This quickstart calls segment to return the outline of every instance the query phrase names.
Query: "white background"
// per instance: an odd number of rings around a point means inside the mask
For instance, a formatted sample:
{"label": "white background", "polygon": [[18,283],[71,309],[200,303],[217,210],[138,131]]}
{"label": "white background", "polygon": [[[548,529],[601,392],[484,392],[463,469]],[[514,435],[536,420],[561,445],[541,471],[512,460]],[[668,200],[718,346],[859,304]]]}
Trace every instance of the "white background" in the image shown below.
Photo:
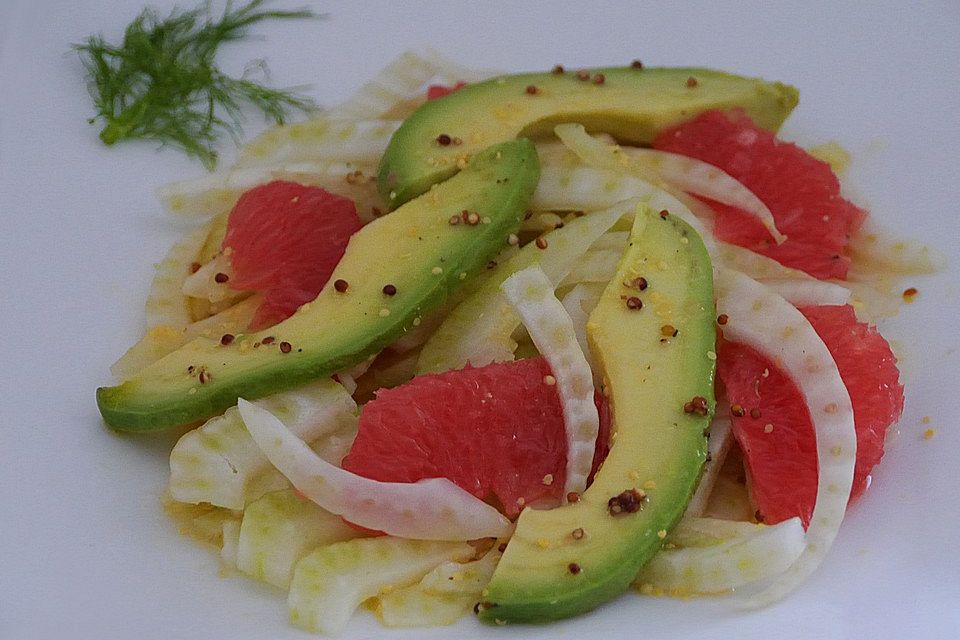
{"label": "white background", "polygon": [[[467,65],[520,70],[627,63],[636,56],[654,65],[703,65],[790,82],[801,88],[801,102],[783,134],[807,145],[838,138],[855,155],[847,192],[888,225],[939,246],[951,258],[949,273],[917,282],[921,296],[887,330],[902,346],[908,386],[904,418],[866,497],[853,508],[826,567],[783,604],[752,615],[729,612],[716,604],[626,597],[587,617],[547,627],[485,628],[468,619],[455,632],[464,637],[582,638],[956,638],[960,627],[960,574],[958,492],[960,341],[957,267],[960,125],[960,5],[955,2],[760,2],[638,3],[448,2],[322,2],[316,8],[329,13],[327,21],[266,26],[260,40],[224,50],[222,64],[235,73],[251,58],[266,57],[277,86],[304,85],[323,103],[337,103],[404,49],[433,46]],[[153,266],[180,231],[161,212],[152,191],[166,181],[198,175],[203,168],[174,152],[137,144],[108,149],[98,142],[80,63],[68,46],[97,31],[116,39],[144,0],[93,2],[0,0],[0,478],[0,639],[79,639],[307,638],[287,625],[282,595],[239,577],[220,579],[215,557],[176,533],[157,502],[166,480],[169,437],[119,437],[104,429],[94,404],[94,388],[109,381],[108,367],[141,331],[143,301]],[[353,621],[345,637],[450,638],[451,629],[388,634],[364,615]],[[937,437],[923,441],[921,416],[931,416]]]}

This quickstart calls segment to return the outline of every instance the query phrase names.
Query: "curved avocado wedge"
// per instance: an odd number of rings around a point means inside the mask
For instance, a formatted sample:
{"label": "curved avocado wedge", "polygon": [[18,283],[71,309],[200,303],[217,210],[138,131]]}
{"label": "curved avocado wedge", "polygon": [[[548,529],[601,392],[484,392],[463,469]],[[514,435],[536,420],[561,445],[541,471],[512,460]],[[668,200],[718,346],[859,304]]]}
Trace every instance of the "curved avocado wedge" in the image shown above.
{"label": "curved avocado wedge", "polygon": [[[532,142],[521,139],[489,147],[474,157],[462,172],[388,215],[365,226],[353,236],[329,283],[316,298],[282,323],[260,332],[237,336],[229,345],[221,345],[220,336],[196,339],[148,367],[119,386],[97,389],[97,402],[108,426],[123,431],[157,430],[208,418],[235,404],[239,396],[251,399],[287,389],[335,372],[365,359],[420,323],[421,315],[445,301],[446,295],[479,270],[505,246],[509,235],[517,230],[539,179],[539,162]],[[466,210],[479,214],[479,224],[450,224],[450,218]],[[343,293],[331,285],[341,279],[349,285]],[[383,291],[387,284],[396,288],[392,296]]]}
{"label": "curved avocado wedge", "polygon": [[741,109],[760,126],[776,131],[798,102],[798,91],[792,86],[700,68],[627,68],[596,69],[586,80],[573,73],[533,73],[508,75],[469,85],[441,98],[427,102],[410,115],[394,134],[380,163],[378,182],[380,192],[392,207],[405,203],[456,172],[469,157],[489,145],[522,136],[551,134],[555,125],[566,122],[581,122],[590,132],[608,132],[624,143],[647,144],[663,129],[692,118],[704,111]]}
{"label": "curved avocado wedge", "polygon": [[[644,205],[637,213],[630,240],[615,277],[607,287],[588,321],[588,335],[611,405],[614,431],[610,453],[579,500],[551,510],[524,510],[484,596],[479,616],[486,621],[511,622],[547,621],[585,613],[625,591],[640,569],[660,548],[666,535],[681,517],[697,485],[706,456],[706,433],[714,406],[715,324],[712,266],[708,255],[697,233],[675,216],[663,219]],[[677,336],[665,336],[665,324],[677,329]],[[635,281],[642,277],[648,283],[642,291]]]}

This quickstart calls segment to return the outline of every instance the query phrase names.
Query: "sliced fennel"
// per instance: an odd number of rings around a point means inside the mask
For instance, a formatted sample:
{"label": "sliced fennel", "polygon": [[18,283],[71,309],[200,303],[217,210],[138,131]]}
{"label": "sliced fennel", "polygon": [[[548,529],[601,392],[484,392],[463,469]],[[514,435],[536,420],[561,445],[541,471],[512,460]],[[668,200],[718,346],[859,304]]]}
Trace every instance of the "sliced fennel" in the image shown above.
{"label": "sliced fennel", "polygon": [[236,167],[273,166],[292,163],[337,161],[364,164],[376,164],[382,155],[390,138],[399,126],[401,121],[380,119],[362,120],[321,116],[304,122],[271,128],[243,147]]}
{"label": "sliced fennel", "polygon": [[355,524],[401,537],[425,540],[463,540],[508,535],[512,529],[511,523],[498,511],[444,478],[422,480],[416,483],[393,483],[374,481],[349,472],[324,460],[313,451],[275,415],[265,408],[266,403],[252,403],[240,398],[237,407],[250,434],[270,461],[302,494],[328,511],[343,516]]}
{"label": "sliced fennel", "polygon": [[540,186],[544,185],[544,180],[551,180],[548,193],[539,191],[535,194],[532,206],[538,209],[568,210],[573,209],[592,210],[607,206],[615,196],[617,202],[629,198],[646,203],[656,211],[664,211],[680,217],[694,228],[701,237],[712,258],[717,255],[718,248],[712,233],[712,220],[699,218],[682,199],[662,189],[644,181],[605,167],[579,167],[574,170],[542,168]]}
{"label": "sliced fennel", "polygon": [[594,400],[594,388],[592,371],[577,338],[573,323],[561,303],[554,295],[554,284],[537,264],[515,273],[501,284],[502,291],[521,319],[535,345],[550,365],[563,411],[567,446],[566,472],[564,496],[572,492],[581,493],[585,490],[588,477],[591,471],[599,428],[599,416]]}
{"label": "sliced fennel", "polygon": [[852,485],[857,445],[851,400],[830,352],[805,317],[788,301],[760,283],[734,271],[719,268],[715,273],[718,313],[727,315],[729,319],[723,330],[726,339],[746,344],[780,365],[798,387],[807,404],[815,431],[819,474],[815,507],[807,530],[804,551],[778,581],[746,601],[745,606],[762,606],[778,600],[795,588],[814,571],[826,555],[841,526]]}
{"label": "sliced fennel", "polygon": [[885,270],[908,275],[928,274],[943,270],[947,265],[946,257],[934,248],[913,240],[905,240],[868,218],[857,232],[852,236],[848,249],[857,261],[879,267]]}
{"label": "sliced fennel", "polygon": [[462,563],[450,561],[442,563],[426,575],[420,582],[403,588],[390,590],[378,596],[375,612],[380,622],[389,627],[432,627],[452,624],[471,611],[474,605],[482,599],[482,592],[491,579],[501,554],[495,550],[491,550],[478,560]]}
{"label": "sliced fennel", "polygon": [[218,336],[226,333],[237,334],[246,330],[262,300],[262,295],[253,295],[214,315],[181,327],[161,325],[149,329],[141,339],[124,353],[111,367],[111,373],[118,381],[122,381],[136,374],[142,369],[194,339],[201,336]]}
{"label": "sliced fennel", "polygon": [[723,203],[739,207],[756,217],[779,243],[786,239],[776,228],[772,213],[749,189],[718,168],[695,159],[684,156],[646,149],[633,149],[628,153],[618,145],[611,145],[589,135],[581,124],[562,124],[555,127],[555,133],[585,164],[630,175],[651,181],[661,188],[668,182],[673,187],[708,197]]}
{"label": "sliced fennel", "polygon": [[718,167],[688,156],[652,149],[632,147],[617,147],[615,152],[629,159],[624,165],[627,170],[651,171],[663,181],[688,193],[699,195],[742,210],[751,214],[760,221],[778,244],[787,238],[777,230],[774,218],[768,207],[747,187]]}
{"label": "sliced fennel", "polygon": [[[741,533],[707,546],[695,546],[663,549],[643,568],[636,581],[642,592],[664,592],[671,595],[710,594],[726,592],[760,581],[776,578],[789,569],[805,550],[804,531],[799,517],[770,526],[741,523],[753,531]],[[699,526],[710,519],[699,519]]]}
{"label": "sliced fennel", "polygon": [[291,623],[313,633],[335,634],[343,629],[358,606],[365,600],[389,589],[414,583],[443,561],[467,561],[474,553],[474,547],[462,542],[444,542],[400,539],[389,536],[345,541],[321,547],[297,563],[288,597],[288,605]]}
{"label": "sliced fennel", "polygon": [[322,187],[329,191],[353,199],[361,220],[368,223],[374,216],[373,209],[386,210],[374,183],[364,176],[375,175],[376,167],[372,165],[336,161],[290,163],[268,166],[239,167],[206,175],[195,179],[168,184],[158,189],[157,195],[162,204],[169,213],[181,217],[206,217],[223,214],[230,211],[242,193],[256,186],[275,180],[291,180],[302,184]]}
{"label": "sliced fennel", "polygon": [[762,279],[761,283],[772,290],[795,306],[820,305],[844,305],[848,303],[851,297],[851,290],[838,283],[813,279]]}
{"label": "sliced fennel", "polygon": [[[270,468],[270,462],[250,436],[235,406],[222,415],[211,419],[202,426],[184,435],[173,448],[170,458],[171,476],[169,486],[171,496],[178,501],[195,503],[204,502],[239,510],[244,508],[250,496],[251,483]],[[324,379],[292,391],[276,394],[260,401],[268,410],[284,417],[297,437],[312,440],[337,431],[356,420],[356,405],[343,386],[329,379]]]}
{"label": "sliced fennel", "polygon": [[[182,290],[183,294],[191,297],[205,300],[214,303],[231,303],[250,295],[249,292],[234,289],[228,284],[229,278],[234,274],[229,256],[223,253],[218,253],[217,255],[184,280]],[[219,274],[227,275],[228,281],[223,282],[217,282]]]}
{"label": "sliced fennel", "polygon": [[590,312],[595,308],[607,283],[581,283],[573,287],[562,299],[562,303],[573,325],[577,341],[584,355],[590,360],[591,354],[588,343],[586,326],[588,321]]}
{"label": "sliced fennel", "polygon": [[220,557],[225,567],[233,568],[237,566],[238,558],[238,551],[241,532],[241,522],[232,519],[223,521],[222,525],[222,541],[220,553]]}
{"label": "sliced fennel", "polygon": [[622,217],[635,211],[636,202],[628,201],[574,220],[568,224],[543,236],[547,248],[541,249],[534,243],[529,243],[508,261],[498,265],[486,282],[452,310],[437,330],[424,346],[417,364],[417,373],[439,372],[463,368],[468,362],[477,367],[500,361],[512,361],[517,344],[511,336],[521,322],[501,294],[500,285],[510,275],[537,262],[552,282],[557,283],[572,269],[576,261],[596,240]]}
{"label": "sliced fennel", "polygon": [[615,274],[622,252],[622,250],[610,250],[606,249],[592,250],[583,255],[581,260],[573,267],[568,275],[560,282],[559,286],[564,287],[582,283],[607,283]]}
{"label": "sliced fennel", "polygon": [[205,225],[190,232],[172,247],[162,261],[156,265],[156,270],[145,305],[148,328],[167,327],[174,330],[192,323],[188,301],[182,292],[183,282],[190,276],[192,263],[196,261],[210,232],[210,225]]}
{"label": "sliced fennel", "polygon": [[284,589],[288,589],[295,564],[316,547],[355,538],[362,534],[345,524],[341,518],[322,509],[310,501],[296,495],[293,490],[288,489],[266,494],[247,506],[238,530],[237,547],[235,551],[237,568],[255,578]]}
{"label": "sliced fennel", "polygon": [[685,515],[697,517],[703,516],[725,460],[733,445],[732,426],[728,407],[718,407],[710,426],[707,457],[699,484],[687,507]]}

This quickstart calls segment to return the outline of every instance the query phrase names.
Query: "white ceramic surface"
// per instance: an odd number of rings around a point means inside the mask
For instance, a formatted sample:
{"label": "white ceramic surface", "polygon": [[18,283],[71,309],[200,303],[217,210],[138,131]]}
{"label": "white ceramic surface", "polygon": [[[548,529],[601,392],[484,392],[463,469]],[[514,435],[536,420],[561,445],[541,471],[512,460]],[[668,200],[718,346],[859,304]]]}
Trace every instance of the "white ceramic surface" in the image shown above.
{"label": "white ceramic surface", "polygon": [[[960,638],[960,491],[957,487],[960,344],[958,283],[960,103],[960,6],[955,2],[710,2],[696,3],[478,2],[329,2],[316,4],[330,16],[324,21],[267,26],[262,39],[225,50],[222,63],[233,72],[253,57],[266,57],[277,85],[311,84],[310,92],[326,104],[340,101],[402,50],[430,45],[469,65],[517,70],[624,63],[638,56],[651,65],[704,65],[786,81],[801,87],[802,99],[783,134],[806,145],[837,139],[854,153],[847,192],[895,229],[935,244],[951,258],[948,273],[917,281],[921,297],[885,329],[902,347],[908,386],[906,411],[868,494],[853,508],[826,566],[785,602],[760,612],[740,614],[711,601],[684,602],[628,595],[588,616],[545,627],[486,628],[469,619],[453,630],[387,632],[366,615],[356,616],[344,638],[733,638]],[[152,192],[163,182],[198,175],[203,168],[175,153],[141,143],[108,149],[98,142],[80,63],[68,46],[97,30],[115,39],[144,1],[0,0],[0,499],[0,639],[242,639],[310,637],[288,626],[282,595],[240,577],[220,578],[216,557],[178,534],[158,506],[167,473],[168,436],[120,437],[102,427],[94,402],[94,388],[109,381],[108,366],[138,335],[152,266],[179,232],[160,210]],[[921,417],[930,415],[937,436],[923,441]]]}

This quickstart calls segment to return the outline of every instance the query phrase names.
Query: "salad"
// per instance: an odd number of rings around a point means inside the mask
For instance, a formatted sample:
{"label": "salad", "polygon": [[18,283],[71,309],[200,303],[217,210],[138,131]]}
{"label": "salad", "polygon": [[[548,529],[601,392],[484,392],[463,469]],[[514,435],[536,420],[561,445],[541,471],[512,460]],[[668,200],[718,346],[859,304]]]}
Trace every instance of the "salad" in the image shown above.
{"label": "salad", "polygon": [[875,326],[916,294],[900,278],[938,270],[942,258],[925,247],[890,236],[842,194],[838,179],[850,158],[836,143],[804,150],[775,133],[799,101],[793,86],[705,69],[626,67],[497,75],[465,68],[434,54],[406,53],[345,103],[305,122],[276,126],[243,147],[233,167],[161,188],[160,199],[172,215],[199,222],[161,261],[146,305],[148,330],[111,368],[118,383],[96,392],[102,417],[115,430],[141,432],[191,425],[171,452],[167,508],[185,532],[217,547],[225,567],[287,591],[291,623],[313,632],[337,633],[363,604],[386,626],[436,626],[474,614],[487,623],[544,622],[579,615],[632,589],[646,595],[721,595],[737,606],[760,607],[787,596],[823,562],[850,502],[865,492],[888,430],[902,412],[903,392],[893,350]]}

